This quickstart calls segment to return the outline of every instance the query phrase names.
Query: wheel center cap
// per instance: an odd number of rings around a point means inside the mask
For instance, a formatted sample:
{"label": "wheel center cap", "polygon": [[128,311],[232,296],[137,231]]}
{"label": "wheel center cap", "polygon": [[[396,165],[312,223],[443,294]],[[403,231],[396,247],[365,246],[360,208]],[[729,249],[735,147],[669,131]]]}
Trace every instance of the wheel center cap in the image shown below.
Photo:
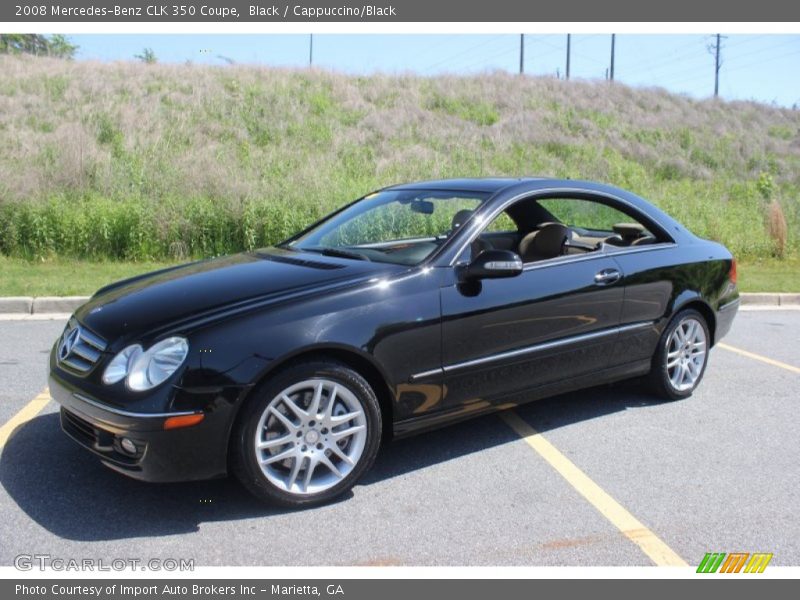
{"label": "wheel center cap", "polygon": [[306,443],[311,444],[315,444],[319,439],[319,433],[314,430],[310,430],[305,434],[305,438]]}

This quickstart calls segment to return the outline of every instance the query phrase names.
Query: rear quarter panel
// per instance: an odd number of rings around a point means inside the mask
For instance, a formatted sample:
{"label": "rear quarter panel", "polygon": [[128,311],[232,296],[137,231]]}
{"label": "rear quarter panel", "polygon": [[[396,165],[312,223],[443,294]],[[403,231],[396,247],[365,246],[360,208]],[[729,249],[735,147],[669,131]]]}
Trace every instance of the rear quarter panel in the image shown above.
{"label": "rear quarter panel", "polygon": [[697,305],[706,316],[715,342],[720,308],[738,300],[738,289],[729,280],[732,257],[729,251],[720,244],[695,238],[678,243],[644,249],[628,253],[622,252],[614,256],[624,274],[625,294],[621,322],[625,324],[649,321],[653,323],[653,327],[620,338],[620,361],[625,362],[646,359],[652,355],[662,331],[674,314],[691,303]]}

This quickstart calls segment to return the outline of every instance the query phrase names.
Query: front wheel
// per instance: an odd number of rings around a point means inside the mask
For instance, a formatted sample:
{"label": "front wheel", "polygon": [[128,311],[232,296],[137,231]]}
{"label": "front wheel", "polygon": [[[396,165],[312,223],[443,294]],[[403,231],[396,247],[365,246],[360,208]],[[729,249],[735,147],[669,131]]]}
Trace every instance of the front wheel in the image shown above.
{"label": "front wheel", "polygon": [[263,500],[289,507],[311,506],[328,501],[350,489],[374,460],[379,446],[381,433],[381,414],[375,393],[363,377],[345,365],[330,360],[299,363],[282,371],[264,385],[244,408],[234,434],[233,471],[248,490]]}
{"label": "front wheel", "polygon": [[649,377],[652,389],[657,395],[670,400],[682,399],[690,396],[701,381],[707,364],[710,336],[705,318],[695,309],[686,309],[677,314],[664,331],[655,352]]}

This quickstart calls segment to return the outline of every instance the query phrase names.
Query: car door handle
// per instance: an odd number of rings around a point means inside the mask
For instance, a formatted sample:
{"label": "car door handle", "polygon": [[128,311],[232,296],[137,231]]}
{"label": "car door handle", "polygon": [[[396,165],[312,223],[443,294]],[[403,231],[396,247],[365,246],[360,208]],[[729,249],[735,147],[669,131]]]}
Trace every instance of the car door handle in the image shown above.
{"label": "car door handle", "polygon": [[621,277],[620,271],[616,269],[611,268],[602,270],[594,276],[594,280],[596,285],[609,285],[614,283],[618,281]]}

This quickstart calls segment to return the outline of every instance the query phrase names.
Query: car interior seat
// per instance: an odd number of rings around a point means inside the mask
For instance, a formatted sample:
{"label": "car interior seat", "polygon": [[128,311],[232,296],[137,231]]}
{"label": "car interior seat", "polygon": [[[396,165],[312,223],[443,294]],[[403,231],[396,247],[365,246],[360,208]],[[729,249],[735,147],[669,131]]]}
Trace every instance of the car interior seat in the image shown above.
{"label": "car interior seat", "polygon": [[562,255],[565,244],[569,236],[569,230],[563,223],[546,223],[537,230],[530,233],[523,237],[519,245],[519,253],[524,262],[528,262],[547,259]]}

